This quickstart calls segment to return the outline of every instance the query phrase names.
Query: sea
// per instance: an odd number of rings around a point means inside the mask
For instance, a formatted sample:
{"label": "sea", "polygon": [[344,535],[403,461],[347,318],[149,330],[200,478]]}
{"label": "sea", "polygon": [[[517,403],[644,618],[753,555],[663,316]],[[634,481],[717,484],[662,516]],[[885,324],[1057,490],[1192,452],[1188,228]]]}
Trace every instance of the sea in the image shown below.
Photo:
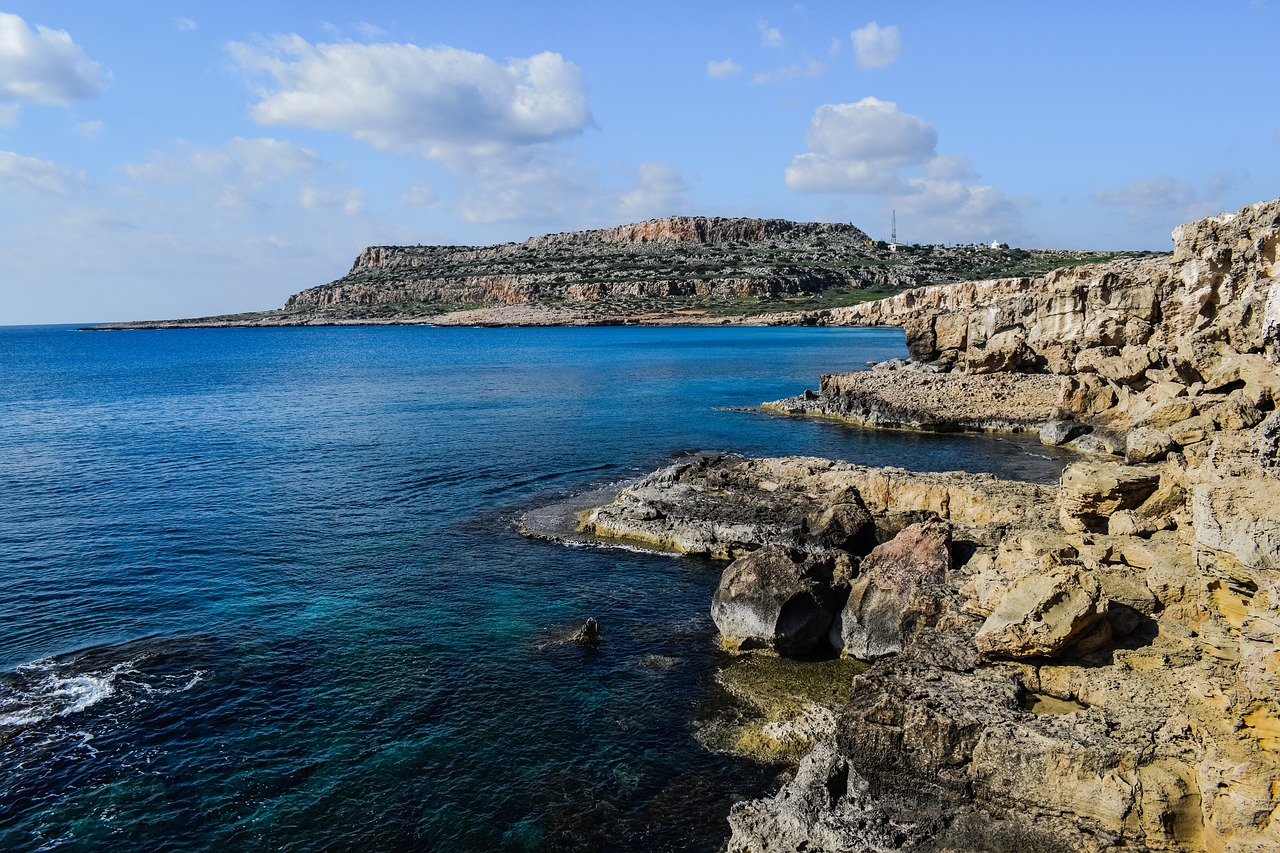
{"label": "sea", "polygon": [[[523,537],[516,528],[524,512],[636,478],[689,453],[806,454],[921,470],[980,470],[1050,483],[1067,459],[1024,436],[936,435],[874,430],[764,413],[757,404],[817,387],[819,376],[906,354],[899,330],[807,328],[533,328],[334,327],[91,332],[44,326],[0,328],[0,851],[257,851],[718,850],[729,834],[725,817],[733,801],[775,792],[780,770],[709,750],[697,739],[695,720],[718,701],[713,674],[723,661],[708,610],[723,563],[617,548],[573,546]],[[565,640],[587,618],[598,619],[603,640],[592,649]]]}

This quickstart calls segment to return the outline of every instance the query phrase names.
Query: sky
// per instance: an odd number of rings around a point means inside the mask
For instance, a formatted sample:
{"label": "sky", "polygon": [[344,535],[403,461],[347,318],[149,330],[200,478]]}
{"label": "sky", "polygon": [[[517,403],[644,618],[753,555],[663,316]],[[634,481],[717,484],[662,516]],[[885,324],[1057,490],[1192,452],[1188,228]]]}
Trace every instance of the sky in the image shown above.
{"label": "sky", "polygon": [[1274,47],[1280,42],[1280,0],[1077,2],[645,2],[308,2],[203,3],[162,0],[0,2],[0,326],[188,317],[281,307],[289,294],[341,277],[366,245],[482,245],[676,214],[851,222],[872,235],[910,243],[1003,242],[1029,248],[1166,250],[1175,225],[1280,196],[1280,100],[1275,97]]}

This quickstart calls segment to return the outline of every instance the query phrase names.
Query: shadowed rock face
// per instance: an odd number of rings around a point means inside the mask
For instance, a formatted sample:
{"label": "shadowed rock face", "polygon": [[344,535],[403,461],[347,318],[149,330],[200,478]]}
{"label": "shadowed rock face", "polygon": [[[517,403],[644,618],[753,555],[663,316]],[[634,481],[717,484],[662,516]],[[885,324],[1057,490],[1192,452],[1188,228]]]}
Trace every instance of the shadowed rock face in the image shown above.
{"label": "shadowed rock face", "polygon": [[812,557],[802,558],[785,548],[767,545],[733,562],[726,570],[713,599],[711,614],[726,648],[741,650],[767,648],[789,657],[802,657],[810,654],[825,640],[837,607],[837,594],[832,583],[833,561]]}

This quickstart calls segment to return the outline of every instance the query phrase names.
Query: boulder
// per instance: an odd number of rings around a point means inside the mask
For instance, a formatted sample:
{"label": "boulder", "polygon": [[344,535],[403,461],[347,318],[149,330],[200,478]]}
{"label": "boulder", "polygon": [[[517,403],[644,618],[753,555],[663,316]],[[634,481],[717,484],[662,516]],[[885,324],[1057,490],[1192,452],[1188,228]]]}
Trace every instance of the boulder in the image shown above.
{"label": "boulder", "polygon": [[1059,501],[1060,521],[1064,529],[1070,532],[1092,531],[1105,533],[1108,516],[1119,510],[1137,508],[1156,490],[1160,479],[1158,470],[1152,467],[1126,465],[1116,462],[1088,462],[1073,463],[1063,471]]}
{"label": "boulder", "polygon": [[907,526],[890,541],[878,546],[863,560],[860,575],[852,584],[848,600],[831,630],[831,643],[846,655],[864,660],[870,660],[899,652],[917,629],[938,613],[938,605],[951,568],[951,532],[948,524],[933,520]]}
{"label": "boulder", "polygon": [[1194,444],[1207,439],[1215,431],[1215,425],[1213,419],[1206,415],[1198,415],[1173,424],[1165,431],[1177,445],[1183,446]]}
{"label": "boulder", "polygon": [[1020,331],[1009,330],[1000,332],[990,337],[982,347],[970,347],[966,354],[966,370],[971,375],[1014,372],[1034,367],[1035,354],[1028,345],[1024,334]]}
{"label": "boulder", "polygon": [[980,628],[975,638],[979,651],[988,656],[1018,659],[1058,655],[1069,652],[1083,653],[1101,648],[1110,638],[1110,627],[1106,619],[1107,603],[1097,579],[1089,573],[1065,567],[1049,574],[1027,576],[1014,583],[1005,593],[999,604]]}
{"label": "boulder", "polygon": [[1048,446],[1061,446],[1087,429],[1084,425],[1069,419],[1053,419],[1044,424],[1039,433],[1039,438],[1041,443]]}
{"label": "boulder", "polygon": [[1197,412],[1195,405],[1186,397],[1175,397],[1156,404],[1144,414],[1135,420],[1134,425],[1138,427],[1148,427],[1160,430],[1165,430],[1174,424],[1194,416]]}
{"label": "boulder", "polygon": [[1085,373],[1070,376],[1061,401],[1063,406],[1070,411],[1088,416],[1101,413],[1115,406],[1119,398],[1114,385],[1096,375]]}
{"label": "boulder", "polygon": [[1212,412],[1213,423],[1221,430],[1244,430],[1253,428],[1265,418],[1262,412],[1239,391],[1232,393],[1224,403]]}
{"label": "boulder", "polygon": [[965,579],[959,590],[961,610],[969,614],[986,618],[994,611],[1009,588],[1018,581],[1029,576],[1040,576],[1062,570],[1063,565],[1080,566],[1078,549],[1056,530],[1029,530],[1005,536],[993,553],[978,553],[965,566]]}
{"label": "boulder", "polygon": [[1153,427],[1137,427],[1128,432],[1126,439],[1125,461],[1129,464],[1137,464],[1163,460],[1174,446],[1173,441],[1169,434]]}
{"label": "boulder", "polygon": [[1128,345],[1120,349],[1104,346],[1081,351],[1076,359],[1075,367],[1078,373],[1094,373],[1103,378],[1125,385],[1131,384],[1143,377],[1147,370],[1158,362],[1155,354],[1149,347]]}
{"label": "boulder", "polygon": [[1239,389],[1244,399],[1258,409],[1272,409],[1280,400],[1280,371],[1264,356],[1257,354],[1231,354],[1221,360],[1204,383],[1207,391],[1223,391]]}
{"label": "boulder", "polygon": [[1191,504],[1197,544],[1230,554],[1243,565],[1251,569],[1280,570],[1280,483],[1270,479],[1259,479],[1250,481],[1238,480],[1220,483],[1198,485],[1193,488]]}
{"label": "boulder", "polygon": [[836,613],[837,602],[831,581],[832,561],[798,553],[781,546],[767,545],[736,560],[725,569],[713,599],[711,614],[726,648],[733,650],[771,649],[786,657],[802,657],[811,653],[826,637]]}

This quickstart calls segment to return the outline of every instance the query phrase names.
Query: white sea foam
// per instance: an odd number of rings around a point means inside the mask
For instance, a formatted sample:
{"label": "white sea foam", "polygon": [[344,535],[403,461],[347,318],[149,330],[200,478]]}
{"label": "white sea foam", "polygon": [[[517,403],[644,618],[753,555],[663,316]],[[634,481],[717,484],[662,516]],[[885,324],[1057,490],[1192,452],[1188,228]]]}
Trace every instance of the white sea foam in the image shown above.
{"label": "white sea foam", "polygon": [[60,673],[52,661],[39,661],[19,667],[15,672],[17,684],[0,692],[0,726],[31,726],[55,717],[64,717],[81,712],[117,693],[117,679],[121,674],[134,672],[132,662],[118,664],[106,672],[69,674]]}

